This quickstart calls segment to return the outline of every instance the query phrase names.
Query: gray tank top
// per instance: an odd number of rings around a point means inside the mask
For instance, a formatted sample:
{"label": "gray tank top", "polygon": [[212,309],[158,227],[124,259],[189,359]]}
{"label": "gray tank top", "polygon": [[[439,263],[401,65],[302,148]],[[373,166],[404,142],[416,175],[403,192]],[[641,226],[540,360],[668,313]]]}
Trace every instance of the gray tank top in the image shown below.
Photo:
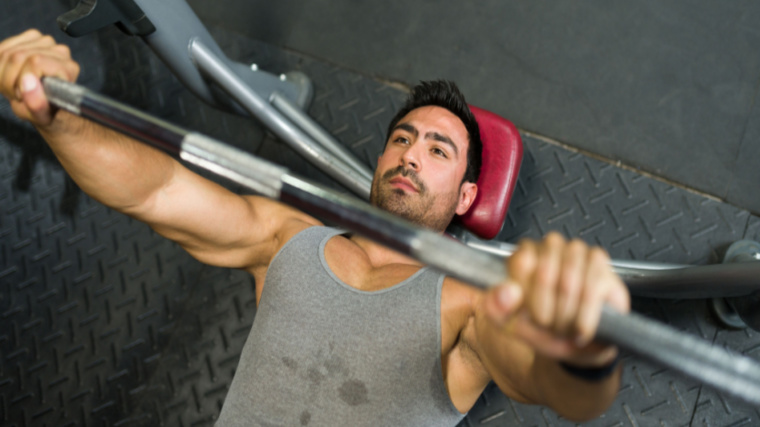
{"label": "gray tank top", "polygon": [[440,306],[443,275],[428,268],[422,269],[406,280],[390,288],[374,292],[360,291],[342,282],[328,267],[324,254],[325,245],[331,237],[341,234],[340,230],[323,227],[311,227],[294,236],[278,253],[270,264],[259,307],[218,421],[217,426],[299,426],[306,425],[387,426],[455,426],[464,416],[452,405],[443,381],[440,355],[441,343]]}

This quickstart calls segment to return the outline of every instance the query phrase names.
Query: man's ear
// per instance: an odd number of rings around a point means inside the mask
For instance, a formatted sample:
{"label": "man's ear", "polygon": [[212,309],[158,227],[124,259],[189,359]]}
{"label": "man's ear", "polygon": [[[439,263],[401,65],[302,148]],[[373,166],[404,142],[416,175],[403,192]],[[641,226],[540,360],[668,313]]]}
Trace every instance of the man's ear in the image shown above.
{"label": "man's ear", "polygon": [[478,189],[477,184],[467,181],[465,181],[461,186],[460,191],[460,195],[456,210],[456,215],[461,215],[465,214],[473,203],[477,195]]}

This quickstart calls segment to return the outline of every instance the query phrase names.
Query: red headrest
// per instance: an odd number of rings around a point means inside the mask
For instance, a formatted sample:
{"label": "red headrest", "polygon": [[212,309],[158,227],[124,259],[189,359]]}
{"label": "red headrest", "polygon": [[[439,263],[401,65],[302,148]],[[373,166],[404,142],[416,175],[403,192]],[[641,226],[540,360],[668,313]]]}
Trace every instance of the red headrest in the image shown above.
{"label": "red headrest", "polygon": [[461,221],[465,228],[479,237],[486,239],[492,239],[499,233],[505,220],[508,207],[511,199],[518,175],[523,154],[523,148],[520,135],[516,127],[509,121],[495,114],[477,107],[469,106],[479,125],[483,147],[481,172],[477,183],[478,187],[478,193],[473,204],[465,215],[461,216]]}

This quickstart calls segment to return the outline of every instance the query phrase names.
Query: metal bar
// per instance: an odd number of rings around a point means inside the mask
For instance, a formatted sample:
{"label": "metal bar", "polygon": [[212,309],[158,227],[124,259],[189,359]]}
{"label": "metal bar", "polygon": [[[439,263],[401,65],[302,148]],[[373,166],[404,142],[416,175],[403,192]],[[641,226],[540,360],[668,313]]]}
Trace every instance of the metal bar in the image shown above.
{"label": "metal bar", "polygon": [[356,171],[364,176],[370,183],[373,178],[373,175],[369,168],[356,159],[346,148],[336,140],[297,106],[288,99],[277,92],[271,95],[271,104],[317,142],[336,157],[343,161]]}
{"label": "metal bar", "polygon": [[366,200],[369,196],[371,181],[340,160],[334,157],[322,147],[312,142],[306,134],[276,110],[265,100],[250,88],[220,60],[218,56],[205,47],[198,39],[192,39],[189,46],[190,55],[198,68],[211,78],[227,93],[252,115],[258,119],[297,152],[350,190]]}
{"label": "metal bar", "polygon": [[672,298],[692,298],[737,297],[749,295],[760,290],[760,262],[753,261],[739,263],[692,266],[685,268],[657,270],[630,269],[621,271],[626,283],[634,294],[647,297]]}
{"label": "metal bar", "polygon": [[[701,299],[705,298],[745,296],[760,290],[760,262],[756,261],[732,264],[692,265],[646,262],[631,260],[610,260],[614,270],[626,284],[633,295],[656,298]],[[466,234],[462,239],[470,247],[502,257],[510,257],[517,245],[501,242],[484,241]]]}
{"label": "metal bar", "polygon": [[[337,222],[349,229],[415,258],[450,275],[482,288],[487,288],[507,280],[507,272],[502,258],[470,248],[444,236],[419,228],[408,222],[353,198],[309,182],[289,174],[286,170],[239,150],[195,133],[186,132],[181,145],[181,154],[184,159],[243,185],[251,185],[254,190]],[[753,404],[760,405],[760,365],[757,361],[712,345],[698,338],[686,335],[668,326],[633,313],[625,316],[605,306],[595,339],[615,345],[655,362],[692,377]],[[95,112],[95,119],[108,125],[124,120],[125,125],[113,127],[154,144],[156,138],[145,136],[145,128],[131,133],[128,128],[133,119],[125,119],[133,109],[125,108],[110,119],[102,119],[104,115],[119,109],[119,104],[112,101],[102,111],[97,108],[101,103],[96,100],[89,101],[90,92],[67,83],[61,83],[50,100],[60,107],[87,117]],[[167,134],[173,138],[177,133],[174,126],[166,124]],[[173,140],[157,146],[176,147]],[[160,126],[162,122],[155,118],[151,123]],[[53,79],[45,79],[46,90]],[[67,86],[71,87],[71,96],[67,97]],[[156,132],[159,137],[165,133]],[[135,122],[142,123],[139,117]]]}
{"label": "metal bar", "polygon": [[608,338],[612,336],[626,335],[624,348],[633,353],[660,362],[676,371],[725,391],[750,403],[760,406],[760,396],[758,392],[760,385],[760,365],[756,360],[731,352],[717,345],[713,345],[695,336],[679,332],[675,328],[661,326],[643,316],[637,315],[622,316],[618,314],[613,316],[613,310],[606,305],[596,336],[605,341],[618,344]]}
{"label": "metal bar", "polygon": [[189,132],[179,127],[124,104],[116,101],[80,86],[66,82],[57,78],[45,77],[42,82],[49,102],[74,114],[82,116],[129,135],[175,155],[179,155],[182,149],[182,142]]}
{"label": "metal bar", "polygon": [[[626,274],[639,276],[648,274],[656,271],[687,268],[694,267],[690,265],[668,263],[646,262],[631,260],[611,260],[611,265],[618,274]],[[461,233],[456,236],[466,244],[471,247],[503,257],[508,257],[512,255],[516,249],[517,245],[505,242],[495,241],[487,241],[478,238],[469,233]]]}

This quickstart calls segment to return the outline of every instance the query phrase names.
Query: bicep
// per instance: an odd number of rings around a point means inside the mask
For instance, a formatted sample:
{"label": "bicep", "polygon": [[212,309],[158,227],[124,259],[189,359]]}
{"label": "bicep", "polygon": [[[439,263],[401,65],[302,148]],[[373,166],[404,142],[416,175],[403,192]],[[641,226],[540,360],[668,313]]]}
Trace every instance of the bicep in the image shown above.
{"label": "bicep", "polygon": [[148,224],[158,233],[176,242],[196,258],[205,263],[222,267],[245,268],[266,265],[279,247],[278,239],[285,224],[303,222],[304,227],[319,224],[316,220],[301,212],[266,198],[254,196],[240,196],[217,184],[194,173],[175,161],[171,179],[133,212],[126,213]]}

